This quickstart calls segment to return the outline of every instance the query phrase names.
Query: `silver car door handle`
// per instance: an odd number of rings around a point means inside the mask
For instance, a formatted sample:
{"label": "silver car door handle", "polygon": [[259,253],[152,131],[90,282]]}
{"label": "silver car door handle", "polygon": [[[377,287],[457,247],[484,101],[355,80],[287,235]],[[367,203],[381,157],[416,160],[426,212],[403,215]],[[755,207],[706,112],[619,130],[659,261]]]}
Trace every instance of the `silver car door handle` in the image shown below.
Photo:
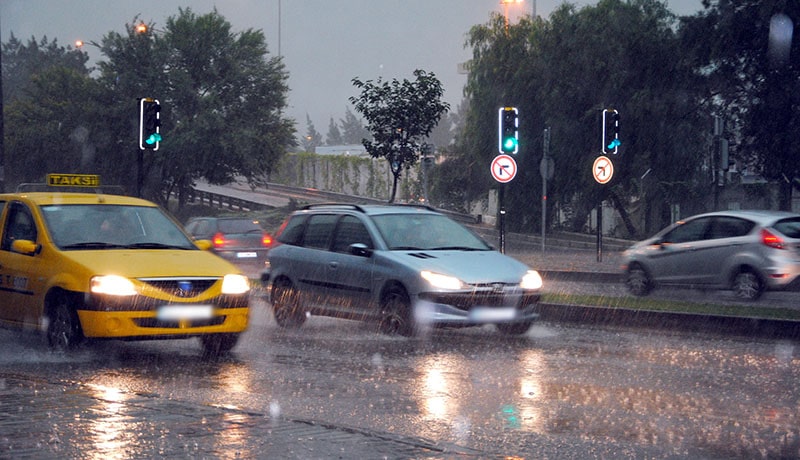
{"label": "silver car door handle", "polygon": [[329,268],[334,269],[338,268],[338,262],[334,262],[336,261],[332,262],[329,262]]}

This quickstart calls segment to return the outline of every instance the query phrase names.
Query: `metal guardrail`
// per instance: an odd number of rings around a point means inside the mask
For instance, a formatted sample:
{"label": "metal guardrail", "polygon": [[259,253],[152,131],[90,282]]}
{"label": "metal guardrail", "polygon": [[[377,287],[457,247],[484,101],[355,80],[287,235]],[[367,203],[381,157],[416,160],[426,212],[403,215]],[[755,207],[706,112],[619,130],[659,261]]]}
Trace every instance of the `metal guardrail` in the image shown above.
{"label": "metal guardrail", "polygon": [[[269,183],[266,190],[270,192],[286,194],[297,200],[310,203],[331,202],[354,204],[386,204],[385,200],[356,196],[310,188],[298,187],[281,184]],[[195,189],[190,198],[190,202],[200,202],[213,207],[232,210],[249,211],[267,208],[272,206],[257,201],[258,194],[263,192],[247,190],[252,193],[255,199],[249,200],[229,195],[199,190]],[[591,250],[596,248],[596,236],[592,235],[565,233],[559,233],[546,236],[547,248],[583,250]],[[467,225],[486,239],[492,241],[496,240],[498,233],[496,228],[481,224],[480,219],[474,215],[455,212],[441,209],[436,210],[461,223]],[[534,249],[541,246],[541,236],[515,233],[513,238],[516,244]],[[608,251],[620,251],[630,246],[632,241],[603,237],[603,248]],[[242,190],[232,189],[232,194],[237,190],[241,194]]]}
{"label": "metal guardrail", "polygon": [[258,202],[210,192],[198,190],[194,189],[189,196],[189,202],[194,203],[198,202],[215,208],[243,211],[251,211],[261,209],[266,206]]}

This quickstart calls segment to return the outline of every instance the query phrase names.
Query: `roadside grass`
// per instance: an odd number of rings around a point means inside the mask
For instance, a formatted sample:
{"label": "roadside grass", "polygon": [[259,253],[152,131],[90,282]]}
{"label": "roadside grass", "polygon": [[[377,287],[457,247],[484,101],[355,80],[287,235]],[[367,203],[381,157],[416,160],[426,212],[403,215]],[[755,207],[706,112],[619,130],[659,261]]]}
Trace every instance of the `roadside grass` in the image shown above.
{"label": "roadside grass", "polygon": [[643,311],[672,312],[679,313],[689,313],[693,314],[785,320],[800,320],[800,310],[777,307],[728,304],[697,302],[688,302],[641,298],[582,295],[547,293],[542,296],[542,302],[561,304],[596,306]]}

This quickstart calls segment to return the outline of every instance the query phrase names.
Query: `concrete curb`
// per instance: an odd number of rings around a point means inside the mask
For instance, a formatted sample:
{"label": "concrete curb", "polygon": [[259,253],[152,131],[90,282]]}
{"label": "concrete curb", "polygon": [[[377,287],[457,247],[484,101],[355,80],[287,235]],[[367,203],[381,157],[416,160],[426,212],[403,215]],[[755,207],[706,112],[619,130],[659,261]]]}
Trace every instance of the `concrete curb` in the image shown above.
{"label": "concrete curb", "polygon": [[800,339],[800,321],[713,315],[642,310],[596,306],[540,303],[539,307],[540,321],[548,321],[574,323],[599,326],[606,325],[629,327],[649,328],[661,330],[678,330],[688,332],[702,332],[765,338]]}

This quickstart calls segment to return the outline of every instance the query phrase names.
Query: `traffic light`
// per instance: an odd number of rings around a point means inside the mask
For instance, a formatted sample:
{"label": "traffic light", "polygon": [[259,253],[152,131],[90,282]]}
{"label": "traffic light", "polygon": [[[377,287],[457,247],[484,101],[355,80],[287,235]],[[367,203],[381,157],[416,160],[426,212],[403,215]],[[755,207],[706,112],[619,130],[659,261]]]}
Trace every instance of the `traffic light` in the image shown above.
{"label": "traffic light", "polygon": [[140,101],[140,124],[139,147],[142,150],[150,149],[151,150],[158,150],[160,141],[162,140],[160,133],[160,104],[158,100],[151,98],[142,98]]}
{"label": "traffic light", "polygon": [[499,109],[498,117],[499,133],[499,143],[498,147],[500,153],[507,153],[516,154],[518,151],[518,110],[514,107],[503,107]]}
{"label": "traffic light", "polygon": [[602,116],[602,154],[617,154],[621,142],[619,138],[619,112],[614,109],[604,109]]}

